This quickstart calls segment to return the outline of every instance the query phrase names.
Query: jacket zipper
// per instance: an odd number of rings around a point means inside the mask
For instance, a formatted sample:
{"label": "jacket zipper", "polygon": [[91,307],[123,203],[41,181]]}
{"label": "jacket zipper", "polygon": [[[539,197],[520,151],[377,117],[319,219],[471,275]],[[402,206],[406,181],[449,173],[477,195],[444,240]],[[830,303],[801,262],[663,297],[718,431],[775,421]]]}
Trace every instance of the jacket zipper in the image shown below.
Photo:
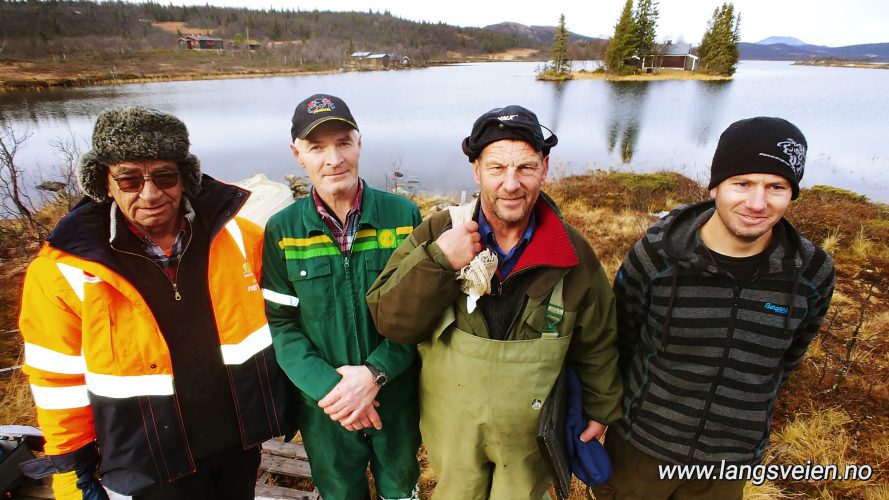
{"label": "jacket zipper", "polygon": [[713,382],[703,409],[699,424],[693,439],[689,447],[689,452],[687,456],[687,463],[692,463],[694,458],[694,454],[697,449],[696,444],[703,433],[707,421],[707,417],[714,398],[720,380],[725,369],[731,348],[731,342],[733,338],[740,294],[740,290],[738,286],[733,286],[733,299],[730,319],[731,323],[726,338],[726,345],[724,349],[720,364]]}
{"label": "jacket zipper", "polygon": [[[526,289],[522,302],[505,333],[507,339],[509,338],[518,319],[527,306],[528,297]],[[502,295],[502,291],[504,282],[510,279],[517,274],[523,273],[529,270],[544,267],[540,265],[532,265],[510,274],[505,280],[497,280],[498,287],[497,292],[497,296]],[[489,331],[490,336],[490,330],[482,314],[482,318]]]}
{"label": "jacket zipper", "polygon": [[191,222],[186,219],[186,221],[189,225],[189,237],[177,263],[176,268],[176,281],[172,280],[169,276],[159,264],[150,258],[144,255],[120,249],[114,246],[113,243],[110,244],[111,248],[121,253],[138,257],[145,259],[152,263],[155,266],[167,277],[171,284],[174,295],[174,299],[177,301],[181,301],[182,297],[178,286],[178,282],[181,264],[183,258],[190,245],[191,238],[193,233],[193,229],[191,226]]}

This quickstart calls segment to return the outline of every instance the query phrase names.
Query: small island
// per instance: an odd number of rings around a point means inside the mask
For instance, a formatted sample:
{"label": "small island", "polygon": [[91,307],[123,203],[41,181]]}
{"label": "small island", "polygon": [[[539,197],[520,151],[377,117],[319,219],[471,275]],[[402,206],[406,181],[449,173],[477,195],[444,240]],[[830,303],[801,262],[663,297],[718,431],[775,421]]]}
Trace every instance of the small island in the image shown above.
{"label": "small island", "polygon": [[740,55],[738,46],[740,41],[740,14],[736,14],[733,3],[727,2],[715,10],[701,41],[695,51],[690,43],[667,41],[656,43],[656,29],[659,13],[658,4],[653,0],[638,0],[637,8],[633,10],[633,0],[627,0],[602,57],[603,65],[594,72],[573,71],[569,55],[569,36],[565,24],[565,15],[561,16],[553,38],[550,62],[537,71],[536,79],[547,81],[562,81],[574,79],[589,79],[619,81],[693,80],[718,81],[730,80],[736,70]]}
{"label": "small island", "polygon": [[638,82],[645,81],[684,80],[713,81],[728,81],[733,80],[731,76],[716,75],[705,73],[672,68],[661,68],[650,73],[642,73],[622,75],[610,74],[604,70],[598,71],[589,71],[583,70],[571,73],[571,78],[577,80],[587,80],[626,81]]}
{"label": "small island", "polygon": [[889,69],[889,63],[876,62],[865,60],[858,60],[835,58],[818,58],[820,59],[815,59],[796,61],[792,64],[797,65],[811,66],[832,67],[858,68],[877,69]]}

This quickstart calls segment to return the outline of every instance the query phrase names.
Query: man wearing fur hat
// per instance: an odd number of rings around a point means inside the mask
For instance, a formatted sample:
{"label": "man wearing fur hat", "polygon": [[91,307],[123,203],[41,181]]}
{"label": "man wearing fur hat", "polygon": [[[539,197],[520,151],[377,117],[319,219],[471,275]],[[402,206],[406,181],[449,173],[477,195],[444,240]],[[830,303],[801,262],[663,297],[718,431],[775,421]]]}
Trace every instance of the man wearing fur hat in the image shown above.
{"label": "man wearing fur hat", "polygon": [[718,477],[685,480],[660,478],[661,468],[677,464],[728,466],[756,465],[761,459],[769,439],[771,416],[780,387],[799,363],[818,330],[827,311],[834,287],[834,269],[830,256],[807,240],[783,217],[792,200],[797,197],[804,168],[807,142],[797,127],[781,118],[759,117],[734,122],[721,134],[713,160],[709,187],[712,200],[676,209],[653,225],[625,258],[614,283],[617,306],[620,367],[625,384],[624,419],[610,428],[605,442],[615,470],[609,483],[595,489],[596,498],[641,499],[742,499],[745,480],[722,480]]}
{"label": "man wearing fur hat", "polygon": [[418,226],[394,254],[368,294],[368,304],[381,334],[399,343],[418,344],[422,363],[420,382],[420,428],[437,481],[436,499],[546,499],[551,481],[535,438],[542,404],[546,400],[566,359],[572,361],[583,383],[583,408],[588,422],[579,439],[585,443],[600,436],[608,424],[620,418],[620,382],[616,366],[614,298],[604,271],[590,245],[578,231],[564,222],[553,200],[540,190],[548,171],[549,151],[558,141],[553,133],[546,140],[535,113],[516,105],[489,110],[477,119],[463,145],[480,188],[479,202],[435,214]]}
{"label": "man wearing fur hat", "polygon": [[20,324],[25,342],[25,372],[29,376],[40,425],[46,438],[46,457],[22,467],[31,475],[55,474],[53,484],[57,498],[105,498],[104,488],[137,499],[252,499],[259,461],[259,443],[281,433],[287,382],[275,361],[258,278],[261,262],[261,228],[235,216],[250,193],[201,174],[198,159],[189,153],[188,129],[177,117],[147,108],[130,107],[105,111],[98,116],[90,150],[79,161],[79,181],[87,197],[59,222],[30,266],[25,279]]}

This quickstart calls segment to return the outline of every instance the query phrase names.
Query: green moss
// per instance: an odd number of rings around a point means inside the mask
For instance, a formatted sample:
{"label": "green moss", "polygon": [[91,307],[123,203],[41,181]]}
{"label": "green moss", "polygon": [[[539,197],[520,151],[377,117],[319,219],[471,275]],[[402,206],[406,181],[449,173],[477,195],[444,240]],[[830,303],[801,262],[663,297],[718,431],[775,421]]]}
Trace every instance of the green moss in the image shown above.
{"label": "green moss", "polygon": [[811,189],[807,190],[813,195],[823,198],[839,201],[846,201],[864,203],[868,202],[868,198],[866,196],[844,189],[826,185],[814,185]]}
{"label": "green moss", "polygon": [[612,172],[608,176],[612,181],[629,189],[635,192],[646,191],[674,190],[677,186],[677,178],[673,175],[664,173],[641,174],[617,172]]}

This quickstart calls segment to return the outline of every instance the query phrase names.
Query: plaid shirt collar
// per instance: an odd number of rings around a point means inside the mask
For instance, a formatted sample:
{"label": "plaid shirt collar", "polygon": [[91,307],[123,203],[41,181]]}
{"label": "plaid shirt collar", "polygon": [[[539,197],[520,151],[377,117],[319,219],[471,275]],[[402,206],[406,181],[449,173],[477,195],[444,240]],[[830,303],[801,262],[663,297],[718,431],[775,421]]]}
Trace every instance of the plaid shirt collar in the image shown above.
{"label": "plaid shirt collar", "polygon": [[[181,219],[176,239],[168,253],[162,248],[153,242],[150,237],[141,233],[137,228],[124,218],[126,227],[135,236],[139,243],[139,248],[145,256],[153,261],[169,276],[172,281],[176,281],[179,262],[185,250],[188,238],[186,237],[189,225],[194,219],[195,213],[188,199],[183,197],[183,205],[184,215]],[[119,230],[118,219],[115,215],[119,208],[115,201],[111,205],[110,242],[114,241]]]}
{"label": "plaid shirt collar", "polygon": [[336,216],[331,214],[330,210],[321,198],[314,186],[312,189],[312,197],[317,212],[333,235],[341,252],[344,256],[348,256],[350,252],[352,242],[358,229],[361,213],[361,206],[363,198],[363,182],[359,178],[358,185],[358,190],[353,203],[352,207],[347,214],[344,223],[341,223]]}

